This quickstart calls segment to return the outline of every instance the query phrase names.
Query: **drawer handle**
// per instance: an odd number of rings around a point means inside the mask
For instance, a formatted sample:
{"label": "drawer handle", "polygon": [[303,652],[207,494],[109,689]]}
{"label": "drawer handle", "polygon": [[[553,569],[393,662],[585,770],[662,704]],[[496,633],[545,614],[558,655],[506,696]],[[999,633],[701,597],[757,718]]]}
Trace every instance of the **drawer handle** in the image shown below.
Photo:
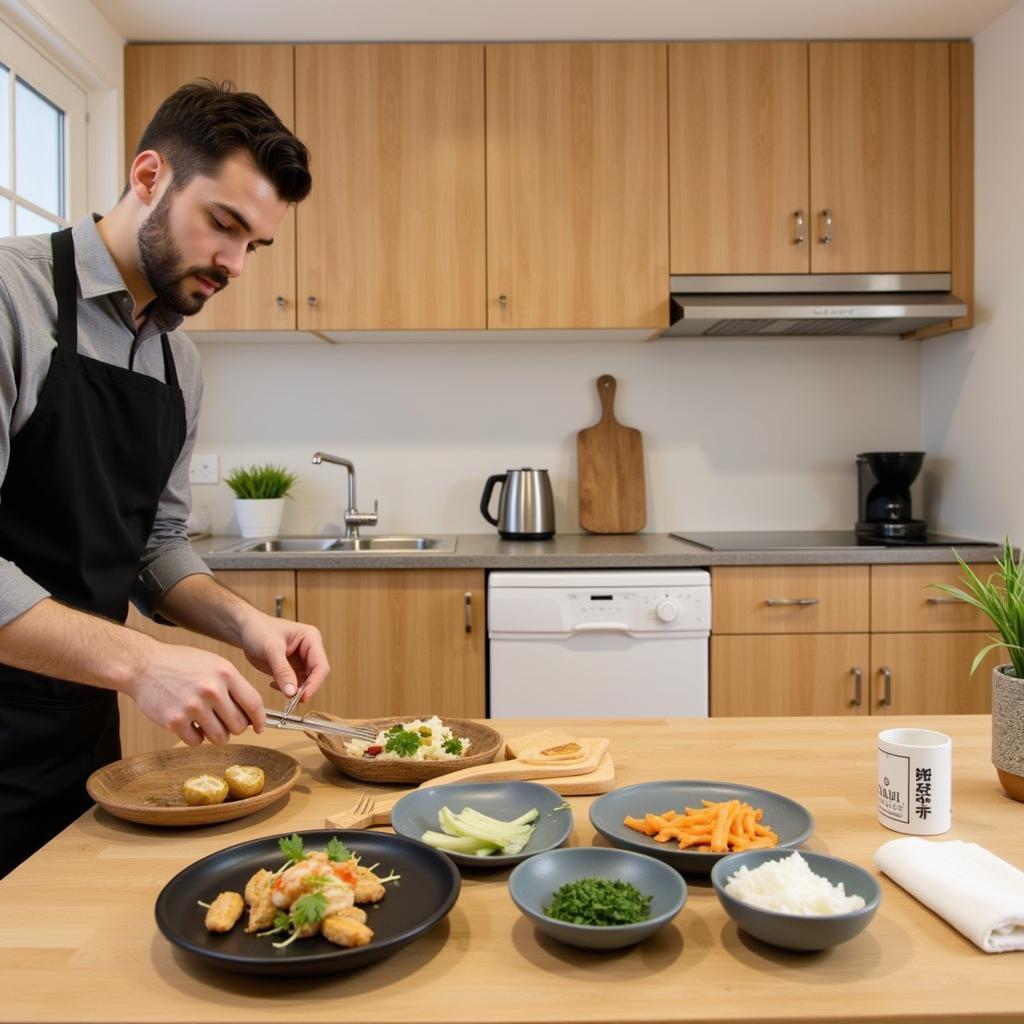
{"label": "drawer handle", "polygon": [[956,604],[961,603],[960,599],[950,596],[930,596],[926,599],[929,604],[935,605]]}
{"label": "drawer handle", "polygon": [[882,675],[884,683],[884,689],[880,704],[887,707],[891,706],[892,702],[892,670],[887,667],[882,667],[880,671]]}
{"label": "drawer handle", "polygon": [[819,598],[810,598],[766,599],[765,604],[768,606],[812,606],[819,603]]}
{"label": "drawer handle", "polygon": [[851,670],[854,677],[854,696],[852,702],[852,706],[861,706],[862,702],[862,679],[863,673],[860,667],[854,666]]}
{"label": "drawer handle", "polygon": [[472,634],[472,592],[465,592],[464,597],[465,627],[465,634]]}
{"label": "drawer handle", "polygon": [[283,616],[284,595],[276,595],[274,599],[274,616],[281,619]]}

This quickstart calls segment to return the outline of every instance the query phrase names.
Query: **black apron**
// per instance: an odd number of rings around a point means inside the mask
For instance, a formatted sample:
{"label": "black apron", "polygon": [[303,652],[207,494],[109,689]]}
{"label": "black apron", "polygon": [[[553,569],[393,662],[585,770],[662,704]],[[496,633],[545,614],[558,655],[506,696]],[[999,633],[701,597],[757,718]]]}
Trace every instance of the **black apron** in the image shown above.
{"label": "black apron", "polygon": [[[161,337],[166,382],[77,353],[77,279],[71,228],[52,234],[53,273],[58,315],[57,345],[36,408],[20,432],[12,438],[7,472],[0,491],[0,552],[65,605],[124,623],[129,599],[162,494],[186,439],[185,408],[167,335]],[[84,783],[93,770],[120,758],[119,719],[116,693],[0,665],[0,878],[90,807]]]}

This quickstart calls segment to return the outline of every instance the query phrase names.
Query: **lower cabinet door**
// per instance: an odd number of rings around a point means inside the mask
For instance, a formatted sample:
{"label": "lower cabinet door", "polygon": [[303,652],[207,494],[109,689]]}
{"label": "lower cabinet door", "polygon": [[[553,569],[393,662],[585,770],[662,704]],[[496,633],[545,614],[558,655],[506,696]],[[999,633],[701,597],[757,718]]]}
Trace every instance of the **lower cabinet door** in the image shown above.
{"label": "lower cabinet door", "polygon": [[991,651],[971,679],[970,668],[977,653],[991,642],[987,633],[964,632],[943,634],[929,633],[877,634],[872,635],[871,714],[876,715],[987,713],[991,712],[991,677],[993,668],[1010,660],[1004,648]]}
{"label": "lower cabinet door", "polygon": [[826,634],[822,635],[751,635],[712,637],[710,660],[710,712],[713,717],[742,716],[858,715],[868,713],[869,638],[867,634]]}
{"label": "lower cabinet door", "polygon": [[[267,614],[295,619],[295,572],[291,570],[238,570],[216,572],[215,579]],[[268,677],[255,669],[238,648],[181,628],[157,624],[130,606],[126,626],[166,643],[191,646],[221,655],[233,663],[245,677],[263,693],[265,702],[271,701]],[[119,695],[122,750],[124,756],[172,746],[178,741],[176,736],[147,719],[129,698]]]}
{"label": "lower cabinet door", "polygon": [[322,632],[332,674],[316,697],[316,706],[339,715],[362,718],[437,714],[442,716],[482,718],[485,714],[485,673],[484,570],[439,569],[385,570],[298,571],[297,576],[298,620],[316,625]]}

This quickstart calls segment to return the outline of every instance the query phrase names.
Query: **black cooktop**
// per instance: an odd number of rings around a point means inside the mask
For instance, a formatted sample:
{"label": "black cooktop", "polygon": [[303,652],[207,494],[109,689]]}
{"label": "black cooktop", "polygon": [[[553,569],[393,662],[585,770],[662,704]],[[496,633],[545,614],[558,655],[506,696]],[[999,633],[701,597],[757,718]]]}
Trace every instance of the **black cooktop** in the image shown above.
{"label": "black cooktop", "polygon": [[881,547],[885,548],[947,546],[961,547],[976,546],[997,547],[995,543],[931,533],[909,540],[865,537],[851,531],[724,531],[720,532],[672,532],[672,537],[712,550],[745,551],[827,549],[848,547]]}

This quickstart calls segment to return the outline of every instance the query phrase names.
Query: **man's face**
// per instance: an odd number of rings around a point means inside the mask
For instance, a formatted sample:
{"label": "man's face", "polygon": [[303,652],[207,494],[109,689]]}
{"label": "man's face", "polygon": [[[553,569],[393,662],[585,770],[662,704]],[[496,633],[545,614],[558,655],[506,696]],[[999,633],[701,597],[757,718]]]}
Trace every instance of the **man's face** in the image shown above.
{"label": "man's face", "polygon": [[179,191],[173,190],[173,178],[137,233],[141,266],[157,298],[170,309],[185,317],[197,314],[212,295],[226,286],[231,278],[240,276],[246,255],[270,243],[289,205],[278,197],[273,184],[260,173],[247,153],[238,153],[225,159],[214,177],[196,175]]}

